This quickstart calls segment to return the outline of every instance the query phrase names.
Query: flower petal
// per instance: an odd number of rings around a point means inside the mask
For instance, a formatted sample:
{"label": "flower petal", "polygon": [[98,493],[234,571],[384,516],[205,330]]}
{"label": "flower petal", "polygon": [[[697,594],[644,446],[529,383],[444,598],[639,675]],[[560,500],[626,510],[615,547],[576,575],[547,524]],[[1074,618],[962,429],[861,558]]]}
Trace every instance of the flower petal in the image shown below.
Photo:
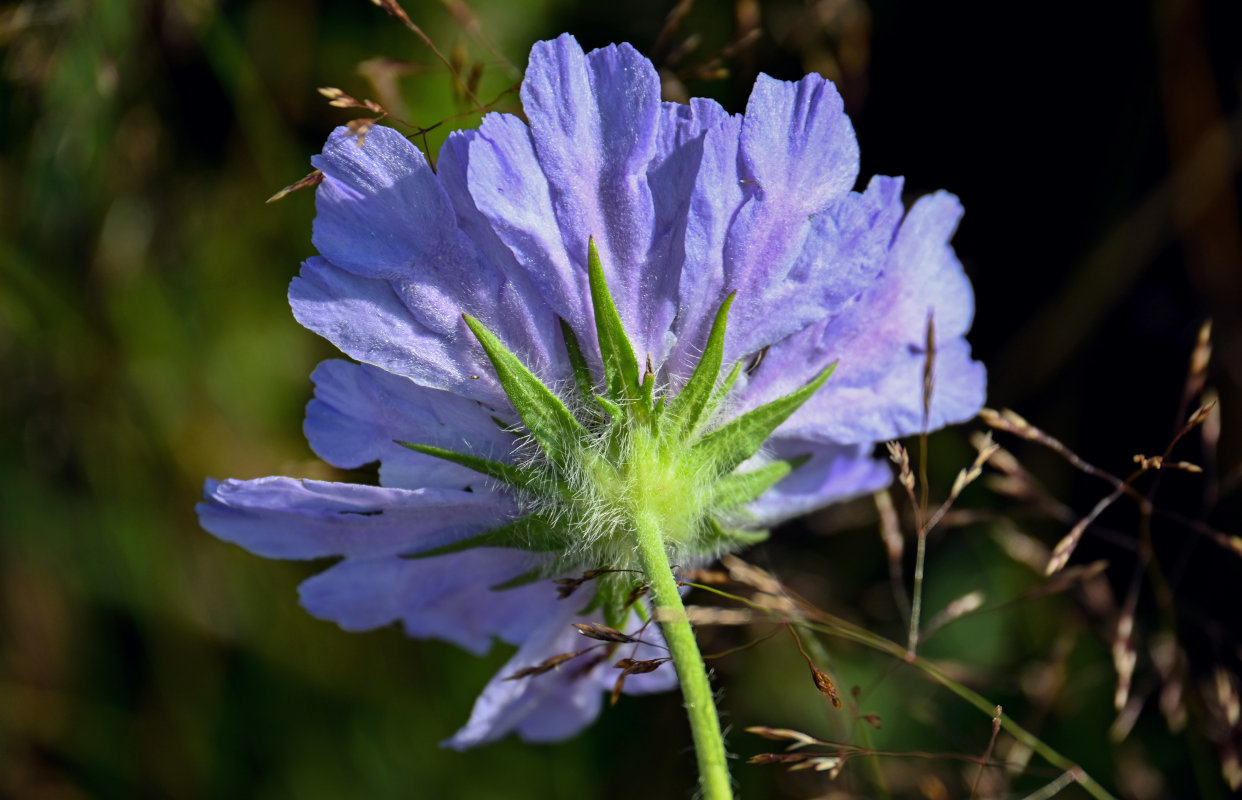
{"label": "flower petal", "polygon": [[[795,390],[833,359],[840,363],[826,386],[809,400],[777,433],[815,441],[853,444],[893,439],[921,430],[927,318],[934,314],[936,338],[933,391],[928,430],[968,419],[982,407],[985,383],[984,367],[970,359],[969,345],[961,337],[969,327],[974,305],[969,284],[947,241],[960,215],[960,207],[952,196],[941,193],[919,200],[902,222],[885,254],[869,270],[861,260],[859,275],[874,275],[864,290],[846,298],[832,315],[773,345],[742,391],[742,411]],[[874,252],[870,245],[861,252]]]}
{"label": "flower petal", "polygon": [[[527,358],[532,368],[546,379],[566,378],[568,366],[552,346],[559,323],[523,276],[502,270],[505,265],[485,259],[474,241],[458,226],[455,205],[419,149],[394,130],[378,126],[369,132],[361,148],[347,129],[340,128],[329,138],[322,154],[311,160],[325,174],[318,190],[314,242],[323,257],[335,267],[360,277],[388,282],[409,316],[429,333],[447,339],[450,350],[470,350],[475,362],[481,355],[468,334],[461,343],[461,313],[469,313],[498,335],[510,348]],[[481,387],[457,386],[451,381],[419,380],[472,397]]]}
{"label": "flower petal", "polygon": [[300,275],[290,284],[289,299],[295,318],[305,327],[323,336],[351,357],[432,388],[443,389],[504,408],[508,402],[481,349],[470,345],[472,338],[463,320],[459,320],[459,330],[452,336],[446,336],[427,327],[412,314],[396,287],[388,281],[358,276],[317,257],[304,262]]}
{"label": "flower petal", "polygon": [[892,481],[892,469],[886,462],[871,457],[872,445],[847,445],[825,444],[790,438],[777,438],[770,441],[771,456],[782,459],[810,455],[809,460],[747,507],[748,521],[756,527],[770,527],[842,500],[873,492],[886,486]]}
{"label": "flower petal", "polygon": [[462,750],[500,739],[512,732],[532,714],[537,714],[546,703],[556,708],[563,720],[560,729],[568,729],[567,737],[591,722],[598,713],[600,696],[599,687],[587,678],[591,665],[582,658],[572,660],[545,674],[511,680],[506,680],[520,670],[535,666],[553,656],[582,649],[584,640],[569,624],[575,615],[575,606],[564,602],[529,636],[514,655],[489,682],[476,701],[469,720],[454,736],[444,742],[444,746]]}
{"label": "flower petal", "polygon": [[594,237],[603,262],[611,290],[640,359],[648,352],[661,355],[664,337],[675,311],[677,274],[653,262],[656,210],[645,172],[656,153],[660,84],[652,64],[628,45],[610,46],[585,55],[576,41],[568,33],[551,42],[534,45],[521,93],[539,163],[550,187],[553,210],[567,251],[577,271],[585,273],[588,238]]}
{"label": "flower petal", "polygon": [[444,391],[425,388],[409,380],[370,366],[331,359],[320,364],[311,375],[316,387],[314,399],[308,404],[304,432],[311,446],[322,459],[338,467],[353,468],[381,460],[381,485],[404,488],[435,487],[461,489],[486,486],[480,474],[443,460],[412,451],[397,442],[425,444],[498,461],[511,460],[516,438],[498,425],[497,416],[511,414]]}
{"label": "flower petal", "polygon": [[515,116],[494,113],[486,115],[478,131],[457,131],[450,135],[440,153],[438,171],[458,210],[462,224],[476,242],[497,240],[508,253],[491,252],[494,260],[511,262],[524,273],[555,313],[580,332],[590,330],[590,304],[585,271],[569,257],[552,204],[552,191],[539,163],[528,126]]}
{"label": "flower petal", "polygon": [[858,175],[858,145],[835,86],[815,74],[793,84],[760,75],[752,92],[740,134],[740,157],[746,198],[731,225],[725,247],[725,285],[742,299],[731,325],[731,342],[727,357],[730,361],[769,345],[804,326],[807,322],[772,313],[769,294],[781,291],[810,233],[812,216],[849,191]]}
{"label": "flower petal", "polygon": [[[526,741],[538,742],[555,741],[573,736],[593,721],[599,712],[603,692],[611,689],[620,672],[610,665],[620,657],[651,659],[667,656],[662,639],[654,625],[647,627],[641,638],[648,644],[600,647],[566,662],[548,672],[514,680],[506,680],[522,669],[534,666],[556,655],[575,652],[591,647],[591,642],[580,635],[569,624],[575,620],[577,606],[565,602],[544,624],[534,631],[514,656],[492,679],[477,700],[468,723],[443,745],[460,750],[494,741],[516,731]],[[677,684],[672,664],[664,664],[650,674],[628,676],[624,689],[626,693],[640,694],[668,690]],[[580,620],[597,621],[593,617]]]}
{"label": "flower petal", "polygon": [[370,630],[399,620],[410,637],[443,639],[481,656],[489,649],[493,635],[509,643],[519,643],[556,610],[557,594],[550,581],[537,582],[496,593],[489,588],[537,567],[545,559],[524,551],[481,548],[419,560],[392,557],[345,560],[303,582],[298,590],[302,604],[314,616],[336,622],[347,631]]}
{"label": "flower petal", "polygon": [[705,344],[715,314],[726,296],[724,250],[729,227],[744,199],[743,187],[738,170],[738,151],[742,117],[723,118],[705,133],[702,156],[690,198],[684,240],[684,261],[679,282],[679,309],[675,324],[676,342],[669,360],[669,380],[675,386],[691,373]]}
{"label": "flower petal", "polygon": [[407,490],[277,477],[248,480],[207,481],[204,491],[205,500],[196,507],[201,525],[217,537],[235,543],[259,555],[273,558],[308,559],[332,556],[371,557],[418,552],[445,545],[502,525],[518,515],[517,503],[505,496],[485,491],[470,492],[441,489]]}

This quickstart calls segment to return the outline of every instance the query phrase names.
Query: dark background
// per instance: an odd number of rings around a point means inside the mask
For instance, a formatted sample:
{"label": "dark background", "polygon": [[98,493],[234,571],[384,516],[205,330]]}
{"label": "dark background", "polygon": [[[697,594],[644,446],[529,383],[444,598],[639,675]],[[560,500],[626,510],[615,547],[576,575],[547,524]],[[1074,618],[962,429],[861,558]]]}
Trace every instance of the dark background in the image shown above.
{"label": "dark background", "polygon": [[[53,0],[0,5],[0,775],[0,797],[689,797],[694,778],[685,725],[674,696],[626,699],[579,739],[553,747],[507,742],[461,755],[435,747],[466,719],[473,697],[508,653],[478,660],[443,644],[408,641],[394,630],[352,636],[299,610],[294,587],[318,566],[263,562],[200,531],[191,511],[204,477],[339,476],[312,456],[299,432],[312,367],[333,349],[294,323],[283,293],[310,247],[311,193],[264,206],[263,199],[305,174],[327,131],[352,115],[326,106],[317,85],[383,100],[384,91],[365,75],[394,75],[408,121],[469,126],[445,68],[402,26],[365,1]],[[1196,430],[1173,455],[1205,467],[1204,474],[1164,473],[1155,505],[1236,536],[1242,532],[1242,241],[1238,215],[1242,6],[1228,0],[1091,3],[1075,7],[839,1],[697,2],[671,35],[659,36],[672,3],[472,2],[469,8],[495,52],[464,30],[461,4],[406,1],[405,8],[442,51],[485,64],[479,94],[507,111],[530,42],[570,30],[586,47],[627,40],[665,66],[667,94],[711,95],[740,113],[757,70],[790,80],[815,69],[838,81],[860,138],[863,182],[874,173],[905,175],[911,198],[942,187],[960,196],[967,212],[954,243],[978,293],[973,347],[990,370],[989,405],[1013,408],[1095,465],[1124,477],[1136,453],[1159,455],[1186,417],[1186,366],[1202,323],[1213,320],[1214,353],[1205,382],[1220,397],[1205,440]],[[962,501],[999,518],[943,528],[931,537],[926,587],[928,615],[975,588],[986,592],[985,610],[944,630],[923,649],[1123,798],[1229,797],[1220,762],[1239,747],[1212,698],[1239,683],[1238,558],[1187,526],[1120,501],[1085,538],[1072,563],[1108,560],[1104,576],[1053,598],[1024,598],[1042,579],[996,544],[1016,530],[1049,547],[1071,527],[978,483]],[[968,797],[976,767],[924,753],[982,754],[990,720],[919,674],[860,647],[824,638],[838,684],[863,687],[860,712],[881,715],[878,732],[823,704],[790,640],[779,637],[717,663],[732,750],[743,758],[775,748],[740,729],[753,724],[794,727],[834,741],[863,742],[893,754],[849,763],[838,778],[738,763],[733,770],[748,797]],[[904,642],[870,500],[791,525],[749,556],[826,610]],[[1124,742],[1110,741],[1116,678],[1109,651],[1126,597],[1135,598],[1138,659],[1134,695],[1146,702]],[[1045,448],[998,436],[1078,516],[1111,490]],[[931,438],[932,497],[941,498],[973,453],[966,441],[978,422]],[[1058,775],[1036,757],[1029,768],[982,796],[1026,796]],[[704,632],[708,653],[756,638],[770,628]],[[753,29],[758,37],[721,61],[730,76],[713,75],[712,55]],[[693,34],[702,44],[675,63],[669,55]],[[995,756],[1020,758],[1002,735]],[[1183,688],[1162,713],[1159,697]]]}

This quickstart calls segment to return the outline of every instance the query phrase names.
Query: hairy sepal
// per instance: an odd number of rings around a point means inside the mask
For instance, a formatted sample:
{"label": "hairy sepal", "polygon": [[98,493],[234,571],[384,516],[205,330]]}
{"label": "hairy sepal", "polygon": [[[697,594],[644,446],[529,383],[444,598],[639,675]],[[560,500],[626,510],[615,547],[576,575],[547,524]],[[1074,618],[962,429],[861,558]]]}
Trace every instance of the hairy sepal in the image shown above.
{"label": "hairy sepal", "polygon": [[637,401],[640,396],[639,368],[637,360],[606,282],[602,264],[593,236],[588,242],[588,276],[595,322],[609,395],[616,401]]}
{"label": "hairy sepal", "polygon": [[554,463],[564,464],[576,444],[587,432],[560,399],[545,385],[484,326],[469,314],[463,314],[464,319],[480,343],[496,371],[497,377],[506,394],[534,439]]}
{"label": "hairy sepal", "polygon": [[766,491],[789,475],[793,471],[810,459],[809,455],[771,462],[750,471],[730,474],[720,479],[716,486],[712,503],[713,509],[717,511],[730,511],[745,505],[757,499]]}
{"label": "hairy sepal", "polygon": [[564,496],[569,490],[568,485],[562,481],[553,480],[547,470],[538,470],[490,460],[437,447],[398,440],[396,443],[414,451],[460,465],[505,484],[539,497],[551,497]]}
{"label": "hairy sepal", "polygon": [[737,294],[732,292],[720,306],[712,325],[704,351],[691,376],[681,391],[668,405],[668,414],[673,420],[673,433],[680,437],[690,434],[701,420],[714,392],[722,363],[728,312]]}
{"label": "hairy sepal", "polygon": [[555,527],[538,514],[531,514],[501,527],[487,531],[451,544],[402,556],[404,558],[414,560],[445,555],[481,547],[518,549],[535,552],[555,552],[564,550],[566,545],[564,536],[560,535]]}
{"label": "hairy sepal", "polygon": [[792,393],[750,411],[705,436],[693,445],[694,453],[705,462],[709,463],[717,476],[727,475],[744,461],[756,453],[775,429],[787,419],[824,385],[836,367],[836,361],[809,383]]}

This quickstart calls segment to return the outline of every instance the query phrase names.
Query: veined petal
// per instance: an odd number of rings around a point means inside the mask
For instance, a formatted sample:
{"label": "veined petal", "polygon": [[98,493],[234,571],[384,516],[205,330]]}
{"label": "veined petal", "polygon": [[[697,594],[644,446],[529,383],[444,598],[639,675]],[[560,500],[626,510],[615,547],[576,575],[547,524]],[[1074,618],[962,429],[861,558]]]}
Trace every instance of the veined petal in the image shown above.
{"label": "veined petal", "polygon": [[458,318],[458,330],[450,338],[425,326],[414,316],[394,285],[388,281],[362,277],[335,266],[323,258],[311,258],[304,263],[300,275],[290,284],[289,301],[298,322],[329,340],[347,355],[430,388],[443,389],[502,408],[509,404],[488,366],[487,358],[480,348],[471,347],[472,338],[463,320]]}
{"label": "veined petal", "polygon": [[577,271],[585,272],[588,240],[593,235],[608,273],[609,283],[639,357],[662,348],[664,335],[675,313],[676,274],[651,262],[657,212],[645,171],[657,152],[656,130],[660,106],[659,78],[651,64],[628,45],[611,46],[586,54],[568,33],[551,42],[535,44],[521,91],[538,160],[550,187],[552,203],[566,249]]}
{"label": "veined petal", "polygon": [[741,390],[743,410],[791,392],[819,365],[840,361],[831,381],[779,429],[782,435],[846,444],[882,441],[918,432],[923,426],[923,371],[926,360],[926,333],[928,316],[935,315],[934,385],[927,428],[934,429],[972,417],[984,403],[985,369],[970,359],[969,345],[961,337],[969,326],[974,306],[969,284],[947,241],[960,215],[960,207],[952,196],[942,193],[921,199],[904,219],[863,290],[847,298],[832,315],[775,344]]}
{"label": "veined petal", "polygon": [[[654,624],[642,633],[643,645],[621,645],[614,649],[602,647],[570,660],[548,672],[514,680],[505,680],[520,670],[537,665],[554,656],[590,648],[592,641],[579,635],[570,622],[596,620],[576,618],[575,605],[567,602],[529,637],[514,656],[491,680],[478,699],[467,724],[443,745],[456,749],[465,749],[497,740],[513,732],[532,742],[555,741],[573,736],[593,721],[599,712],[604,691],[610,690],[620,672],[611,665],[621,657],[648,659],[668,656]],[[667,690],[677,684],[672,664],[664,664],[652,673],[628,676],[624,689],[627,693],[639,694]]]}
{"label": "veined petal", "polygon": [[705,132],[701,161],[690,197],[684,240],[684,261],[679,282],[679,310],[674,327],[676,341],[669,359],[669,380],[675,387],[691,373],[706,339],[716,311],[729,292],[725,290],[724,248],[730,225],[745,198],[739,172],[738,148],[742,117],[737,116],[724,118]]}
{"label": "veined petal", "polygon": [[874,492],[888,485],[892,479],[892,469],[887,462],[872,457],[873,446],[825,444],[798,439],[778,437],[770,441],[771,455],[776,458],[811,457],[787,477],[746,507],[748,527],[767,528],[842,500]]}
{"label": "veined petal", "polygon": [[569,625],[575,615],[575,606],[563,602],[526,640],[514,655],[489,682],[476,701],[469,720],[453,737],[443,742],[444,746],[462,750],[503,738],[546,706],[557,709],[563,721],[558,727],[562,731],[561,738],[572,735],[592,721],[600,708],[600,693],[597,685],[589,677],[591,663],[583,659],[571,660],[550,672],[525,678],[505,680],[521,670],[535,666],[554,656],[583,649],[585,640]]}
{"label": "veined petal", "polygon": [[461,489],[484,485],[478,473],[440,459],[412,451],[397,442],[425,444],[498,461],[511,460],[516,437],[496,424],[497,417],[510,424],[518,422],[510,409],[496,409],[445,391],[422,387],[412,381],[374,367],[337,360],[321,362],[312,375],[316,394],[308,406],[303,430],[311,446],[322,459],[338,467],[353,468],[381,460],[381,485],[403,488],[436,487]]}
{"label": "veined petal", "polygon": [[585,270],[569,256],[553,206],[552,191],[536,156],[530,130],[523,121],[511,115],[494,113],[485,116],[478,131],[453,132],[442,149],[438,163],[439,173],[457,208],[464,227],[476,242],[495,239],[508,252],[492,255],[496,261],[510,261],[525,274],[551,309],[579,332],[590,330],[589,301]]}
{"label": "veined petal", "polygon": [[205,501],[197,505],[200,524],[214,535],[267,558],[310,559],[333,556],[372,557],[420,552],[460,540],[511,521],[519,513],[514,500],[488,491],[471,492],[441,489],[408,490],[280,477],[242,481],[207,482],[204,491]]}
{"label": "veined petal", "polygon": [[472,248],[458,230],[452,206],[421,151],[397,131],[379,125],[368,133],[362,147],[346,127],[337,128],[326,142],[322,154],[312,157],[312,164],[325,175],[316,193],[316,215],[312,240],[317,250],[332,263],[355,274],[389,280],[405,280],[415,268],[431,272],[442,281],[467,276],[487,279],[490,269],[473,258]]}
{"label": "veined petal", "polygon": [[316,193],[317,212],[313,241],[323,257],[337,267],[356,275],[389,282],[413,319],[430,332],[455,341],[459,331],[460,315],[465,312],[483,321],[512,349],[523,354],[546,379],[563,377],[565,364],[549,344],[556,332],[557,319],[523,275],[505,269],[506,263],[484,257],[479,244],[458,226],[457,211],[447,191],[418,148],[394,130],[378,126],[369,132],[361,148],[347,129],[338,128],[329,139],[322,154],[311,160],[325,175]]}
{"label": "veined petal", "polygon": [[729,228],[724,254],[725,284],[747,302],[739,310],[727,359],[733,360],[771,344],[801,327],[797,320],[782,328],[783,314],[773,314],[769,294],[780,291],[811,233],[811,217],[851,189],[858,172],[857,142],[836,87],[817,75],[809,75],[794,85],[761,75],[753,89],[740,135],[741,177],[746,198]]}
{"label": "veined petal", "polygon": [[345,560],[303,582],[298,590],[302,604],[314,616],[336,622],[347,631],[368,630],[399,621],[410,637],[443,639],[481,656],[488,651],[493,636],[510,643],[520,643],[553,612],[559,600],[554,586],[546,580],[497,593],[489,589],[539,566],[545,557],[524,551],[482,548],[426,559],[390,557]]}

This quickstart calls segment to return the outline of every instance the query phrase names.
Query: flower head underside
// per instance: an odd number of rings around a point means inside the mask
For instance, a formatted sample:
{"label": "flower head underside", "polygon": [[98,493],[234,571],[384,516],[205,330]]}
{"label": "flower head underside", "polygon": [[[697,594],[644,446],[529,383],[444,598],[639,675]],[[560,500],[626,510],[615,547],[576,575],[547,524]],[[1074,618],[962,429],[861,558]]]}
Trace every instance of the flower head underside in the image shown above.
{"label": "flower head underside", "polygon": [[[974,307],[970,286],[948,242],[961,212],[956,199],[940,192],[903,207],[900,179],[878,177],[856,192],[858,148],[834,86],[816,75],[792,84],[760,76],[744,115],[730,115],[714,102],[661,103],[656,70],[627,44],[584,53],[571,36],[535,45],[521,92],[527,121],[489,113],[478,129],[450,134],[433,170],[415,145],[392,129],[375,127],[360,148],[346,129],[336,131],[314,163],[321,172],[312,257],[289,288],[295,317],[355,360],[326,362],[317,368],[304,430],[315,453],[342,469],[380,462],[379,487],[275,477],[208,483],[199,516],[208,531],[267,557],[338,560],[302,585],[300,598],[310,612],[356,631],[398,622],[413,636],[442,638],[481,653],[496,639],[519,646],[450,744],[464,748],[515,732],[532,741],[564,738],[591,722],[615,676],[606,665],[582,663],[506,681],[578,645],[569,622],[601,620],[622,628],[634,612],[634,521],[657,517],[673,563],[692,564],[746,545],[781,521],[888,484],[890,471],[874,454],[875,443],[968,418],[983,404],[984,374],[965,341]],[[561,600],[549,579],[586,570],[610,569],[588,593]],[[935,318],[934,394],[925,410],[922,395],[928,316]],[[660,691],[673,685],[670,667],[627,680],[626,692]],[[659,632],[651,627],[644,636],[649,658],[659,654]]]}

